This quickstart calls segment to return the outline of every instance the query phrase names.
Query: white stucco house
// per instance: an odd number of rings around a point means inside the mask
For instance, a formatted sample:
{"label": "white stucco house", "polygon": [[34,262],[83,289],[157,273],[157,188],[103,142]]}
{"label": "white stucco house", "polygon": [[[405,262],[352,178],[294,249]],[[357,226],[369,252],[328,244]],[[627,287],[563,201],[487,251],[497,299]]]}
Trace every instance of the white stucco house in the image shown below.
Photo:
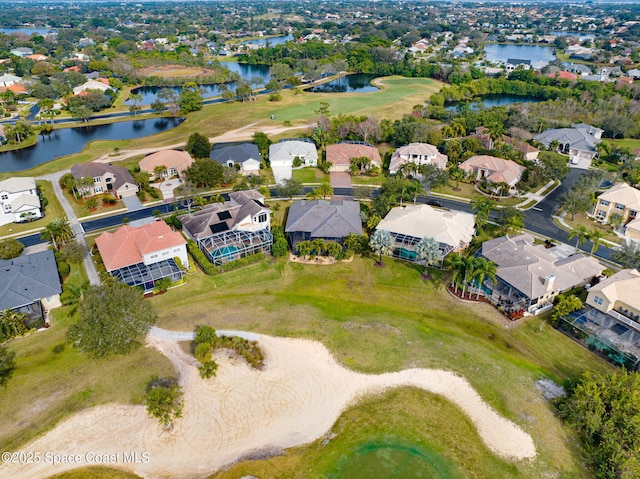
{"label": "white stucco house", "polygon": [[0,225],[29,221],[43,217],[40,200],[37,190],[35,179],[32,177],[13,177],[0,182]]}

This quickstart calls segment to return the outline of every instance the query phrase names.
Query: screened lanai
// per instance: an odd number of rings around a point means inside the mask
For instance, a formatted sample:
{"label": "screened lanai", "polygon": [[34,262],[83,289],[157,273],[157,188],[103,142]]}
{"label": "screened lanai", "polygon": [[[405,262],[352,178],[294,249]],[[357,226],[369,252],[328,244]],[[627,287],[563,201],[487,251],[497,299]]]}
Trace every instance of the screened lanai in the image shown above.
{"label": "screened lanai", "polygon": [[111,272],[111,274],[122,282],[132,286],[138,286],[142,288],[145,293],[152,291],[155,285],[155,281],[168,277],[173,282],[179,281],[182,277],[182,272],[172,257],[171,258],[149,265],[142,263],[126,266],[118,269]]}
{"label": "screened lanai", "polygon": [[199,247],[213,264],[220,265],[240,258],[259,253],[271,253],[272,235],[268,230],[260,230],[255,232],[234,230],[225,232],[199,240]]}

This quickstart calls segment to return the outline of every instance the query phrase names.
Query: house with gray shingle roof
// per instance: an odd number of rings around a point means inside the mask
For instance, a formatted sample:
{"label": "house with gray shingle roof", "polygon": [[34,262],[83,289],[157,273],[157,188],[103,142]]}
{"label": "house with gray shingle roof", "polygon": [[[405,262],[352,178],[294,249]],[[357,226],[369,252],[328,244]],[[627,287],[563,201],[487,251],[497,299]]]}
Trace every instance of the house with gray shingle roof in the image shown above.
{"label": "house with gray shingle roof", "polygon": [[62,290],[54,254],[51,249],[40,252],[8,260],[0,260],[0,274],[3,279],[0,283],[0,312],[9,309],[22,313],[26,313],[32,319],[45,319],[48,311],[61,305],[60,296]]}
{"label": "house with gray shingle roof", "polygon": [[319,238],[340,243],[351,233],[362,234],[362,224],[360,214],[360,206],[358,202],[349,200],[339,201],[315,200],[300,200],[291,205],[288,214],[285,232],[289,234],[292,251],[300,241],[314,240]]}
{"label": "house with gray shingle roof", "polygon": [[249,190],[229,193],[229,200],[222,203],[216,203],[205,205],[201,210],[180,217],[184,231],[188,238],[196,242],[201,250],[211,262],[217,265],[260,252],[270,253],[273,237],[270,231],[270,221],[271,211],[264,203],[264,196],[255,190]]}
{"label": "house with gray shingle roof", "polygon": [[218,144],[213,146],[209,156],[211,160],[219,162],[228,167],[240,166],[240,171],[245,175],[259,174],[260,166],[260,154],[257,145],[248,142],[239,144],[235,143],[228,143]]}
{"label": "house with gray shingle roof", "polygon": [[528,309],[536,310],[544,305],[550,305],[558,294],[587,283],[595,276],[599,276],[605,268],[596,259],[579,253],[574,255],[552,254],[543,244],[535,245],[533,237],[527,233],[513,237],[505,236],[489,240],[483,243],[478,255],[497,264],[497,283],[487,278],[481,287],[486,296],[495,304],[502,306],[507,310]]}
{"label": "house with gray shingle roof", "polygon": [[71,172],[76,180],[87,177],[93,179],[93,184],[80,189],[80,193],[90,196],[105,194],[110,194],[120,198],[134,196],[138,191],[138,186],[129,171],[124,167],[95,162],[77,164],[71,167]]}
{"label": "house with gray shingle roof", "polygon": [[575,124],[570,128],[549,129],[533,137],[535,140],[541,143],[548,149],[553,141],[559,143],[559,153],[568,154],[572,159],[576,157],[583,158],[593,159],[597,153],[597,146],[601,141],[603,130],[587,124]]}
{"label": "house with gray shingle roof", "polygon": [[40,200],[37,189],[36,183],[34,178],[22,177],[13,177],[0,182],[0,225],[16,222],[24,222],[34,220],[43,217]]}

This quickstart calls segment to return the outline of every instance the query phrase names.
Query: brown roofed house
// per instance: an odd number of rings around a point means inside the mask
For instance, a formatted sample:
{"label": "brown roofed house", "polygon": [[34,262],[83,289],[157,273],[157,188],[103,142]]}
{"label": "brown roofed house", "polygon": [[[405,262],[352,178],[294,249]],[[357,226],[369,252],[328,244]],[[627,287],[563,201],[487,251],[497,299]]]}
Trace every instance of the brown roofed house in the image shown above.
{"label": "brown roofed house", "polygon": [[91,196],[107,193],[120,198],[132,196],[138,192],[138,186],[129,171],[124,167],[95,162],[89,162],[75,165],[71,167],[71,172],[76,180],[81,178],[88,177],[93,179],[93,184],[80,189],[81,193]]}
{"label": "brown roofed house", "polygon": [[476,181],[486,181],[492,183],[505,183],[509,185],[510,191],[514,191],[516,185],[521,178],[526,168],[518,164],[513,161],[487,155],[477,155],[468,159],[458,166],[463,170],[476,175]]}
{"label": "brown roofed house", "polygon": [[380,167],[381,163],[380,155],[376,147],[366,143],[352,143],[344,142],[326,146],[326,159],[331,164],[330,171],[341,172],[349,172],[351,165],[351,159],[361,157],[365,157],[371,160],[371,164]]}
{"label": "brown roofed house", "polygon": [[162,150],[148,155],[139,162],[140,169],[152,175],[156,176],[156,168],[164,166],[164,170],[160,176],[165,179],[171,178],[177,176],[182,177],[185,171],[193,164],[193,160],[187,151],[175,150],[170,149],[168,150]]}

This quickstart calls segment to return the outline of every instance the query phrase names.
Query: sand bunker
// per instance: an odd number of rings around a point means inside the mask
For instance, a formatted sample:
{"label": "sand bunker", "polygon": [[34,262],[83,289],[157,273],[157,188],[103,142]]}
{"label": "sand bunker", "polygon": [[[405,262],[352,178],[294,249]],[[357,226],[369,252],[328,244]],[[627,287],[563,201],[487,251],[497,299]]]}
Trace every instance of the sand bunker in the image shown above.
{"label": "sand bunker", "polygon": [[[260,336],[259,342],[265,353],[267,363],[264,371],[253,370],[240,359],[228,359],[224,354],[218,358],[220,364],[217,377],[209,380],[200,379],[193,358],[183,352],[176,342],[151,337],[150,342],[170,358],[178,368],[184,390],[184,414],[171,432],[163,432],[156,420],[148,417],[143,406],[106,405],[89,409],[75,415],[21,450],[40,453],[40,463],[0,465],[0,477],[39,478],[86,465],[109,465],[126,469],[146,478],[203,478],[224,466],[256,452],[281,449],[313,441],[328,431],[344,409],[362,395],[400,386],[415,386],[442,395],[460,407],[471,418],[485,444],[499,456],[515,459],[532,458],[537,454],[532,438],[517,426],[499,415],[485,403],[465,379],[446,371],[417,369],[379,375],[366,375],[349,371],[337,363],[326,348],[317,341]],[[57,458],[74,461],[52,464],[54,457],[45,453],[70,456]]]}

